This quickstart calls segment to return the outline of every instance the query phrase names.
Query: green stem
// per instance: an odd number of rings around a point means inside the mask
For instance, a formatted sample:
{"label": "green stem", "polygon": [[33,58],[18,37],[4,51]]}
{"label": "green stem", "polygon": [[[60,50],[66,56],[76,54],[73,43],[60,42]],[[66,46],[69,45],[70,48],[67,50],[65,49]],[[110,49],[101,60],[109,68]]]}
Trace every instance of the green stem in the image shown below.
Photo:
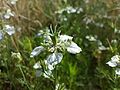
{"label": "green stem", "polygon": [[20,65],[19,64],[19,68],[22,74],[24,81],[26,84],[29,90],[31,90],[28,84],[24,74],[22,69]]}

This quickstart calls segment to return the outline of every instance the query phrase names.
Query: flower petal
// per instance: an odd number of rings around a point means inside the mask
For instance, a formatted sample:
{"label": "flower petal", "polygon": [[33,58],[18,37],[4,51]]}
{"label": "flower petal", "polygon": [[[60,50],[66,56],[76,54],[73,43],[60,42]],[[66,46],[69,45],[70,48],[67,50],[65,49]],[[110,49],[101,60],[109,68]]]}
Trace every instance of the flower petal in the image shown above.
{"label": "flower petal", "polygon": [[60,41],[64,42],[65,41],[72,40],[73,38],[73,37],[66,35],[60,35],[60,38],[59,36]]}
{"label": "flower petal", "polygon": [[115,62],[110,61],[105,64],[107,64],[111,67],[116,67],[117,65],[117,63]]}
{"label": "flower petal", "polygon": [[0,40],[2,40],[3,36],[2,32],[0,32]]}
{"label": "flower petal", "polygon": [[43,46],[39,46],[35,48],[34,48],[32,52],[31,53],[30,57],[32,57],[36,56],[42,52],[43,50],[44,52],[44,47]]}
{"label": "flower petal", "polygon": [[15,29],[14,26],[6,25],[5,26],[5,30],[7,33],[7,34],[11,36],[11,35],[15,33]]}
{"label": "flower petal", "polygon": [[80,53],[82,50],[76,43],[72,42],[71,43],[69,47],[67,47],[67,51],[70,53],[75,54]]}
{"label": "flower petal", "polygon": [[50,55],[49,55],[47,59],[47,63],[52,65],[56,65],[56,64],[60,63],[63,57],[64,56],[60,53],[54,53]]}
{"label": "flower petal", "polygon": [[40,62],[39,62],[35,63],[36,64],[32,67],[35,69],[41,68]]}
{"label": "flower petal", "polygon": [[119,75],[120,75],[120,68],[117,68],[115,71],[116,74]]}

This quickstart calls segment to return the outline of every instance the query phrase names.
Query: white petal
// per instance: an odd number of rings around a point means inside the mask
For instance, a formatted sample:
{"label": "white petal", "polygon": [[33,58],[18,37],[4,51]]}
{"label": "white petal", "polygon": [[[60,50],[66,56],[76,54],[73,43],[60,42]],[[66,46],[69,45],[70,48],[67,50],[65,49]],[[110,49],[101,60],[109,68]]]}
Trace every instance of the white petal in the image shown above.
{"label": "white petal", "polygon": [[50,55],[49,55],[47,59],[47,63],[52,65],[56,65],[56,64],[60,63],[63,57],[64,56],[60,53],[54,53]]}
{"label": "white petal", "polygon": [[68,48],[67,46],[67,51],[70,53],[75,54],[79,53],[83,50],[76,44],[77,43],[71,42],[71,44]]}
{"label": "white petal", "polygon": [[117,65],[117,63],[115,62],[110,61],[105,64],[107,64],[111,67],[116,67]]}
{"label": "white petal", "polygon": [[101,49],[101,51],[104,50],[102,51],[109,49],[102,45],[98,47],[100,51]]}
{"label": "white petal", "polygon": [[15,33],[15,29],[14,26],[6,25],[5,26],[5,30],[7,33],[7,34],[11,35]]}
{"label": "white petal", "polygon": [[11,0],[10,4],[11,3],[13,5],[15,5],[18,0]]}
{"label": "white petal", "polygon": [[115,62],[119,63],[120,61],[120,56],[118,55],[113,56],[111,59],[114,63]]}
{"label": "white petal", "polygon": [[49,70],[53,70],[54,68],[54,66],[49,64],[48,63],[48,68]]}
{"label": "white petal", "polygon": [[60,41],[64,42],[65,41],[72,40],[73,38],[73,37],[66,35],[60,35],[60,38],[59,36]]}
{"label": "white petal", "polygon": [[120,68],[117,68],[115,71],[116,74],[119,75],[120,75]]}
{"label": "white petal", "polygon": [[35,69],[41,68],[40,62],[39,62],[35,63],[36,64],[32,67]]}
{"label": "white petal", "polygon": [[43,50],[44,52],[44,47],[43,46],[39,46],[35,48],[34,48],[32,52],[31,53],[30,57],[32,57],[36,56],[42,52]]}
{"label": "white petal", "polygon": [[3,35],[0,31],[0,40],[2,40],[3,36]]}

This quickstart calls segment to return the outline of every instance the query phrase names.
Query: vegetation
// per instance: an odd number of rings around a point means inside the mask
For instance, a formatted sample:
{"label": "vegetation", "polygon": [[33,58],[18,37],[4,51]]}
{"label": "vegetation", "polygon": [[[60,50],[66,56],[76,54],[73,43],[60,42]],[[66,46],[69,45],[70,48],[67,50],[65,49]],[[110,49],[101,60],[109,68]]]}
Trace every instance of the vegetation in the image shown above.
{"label": "vegetation", "polygon": [[120,36],[120,4],[119,0],[0,0],[0,90],[120,90]]}

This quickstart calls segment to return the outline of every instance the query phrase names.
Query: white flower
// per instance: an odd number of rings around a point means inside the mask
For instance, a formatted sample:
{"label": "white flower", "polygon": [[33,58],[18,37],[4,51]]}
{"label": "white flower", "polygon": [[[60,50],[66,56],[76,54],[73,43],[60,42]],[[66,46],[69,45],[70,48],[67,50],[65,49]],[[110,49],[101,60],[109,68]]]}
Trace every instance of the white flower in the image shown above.
{"label": "white flower", "polygon": [[80,12],[83,12],[83,8],[79,8],[77,11],[78,15]]}
{"label": "white flower", "polygon": [[0,40],[2,40],[3,36],[2,32],[0,32]]}
{"label": "white flower", "polygon": [[120,56],[118,55],[116,55],[112,57],[110,61],[105,64],[107,64],[111,67],[116,67],[120,62]]}
{"label": "white flower", "polygon": [[12,0],[9,2],[13,5],[15,5],[18,0]]}
{"label": "white flower", "polygon": [[55,65],[61,62],[61,61],[63,57],[64,56],[60,53],[54,53],[50,55],[49,55],[47,59],[47,63],[51,65]]}
{"label": "white flower", "polygon": [[108,50],[110,48],[106,48],[106,47],[102,45],[97,48],[102,51],[103,50]]}
{"label": "white flower", "polygon": [[117,65],[117,63],[112,61],[110,61],[105,64],[107,64],[111,67],[116,67]]}
{"label": "white flower", "polygon": [[118,55],[116,55],[112,57],[111,60],[116,62],[119,63],[120,61],[120,56]]}
{"label": "white flower", "polygon": [[115,39],[110,41],[112,42],[110,43],[117,44],[118,41]]}
{"label": "white flower", "polygon": [[67,40],[72,40],[73,38],[73,37],[66,35],[60,35],[59,40],[62,42],[69,41]]}
{"label": "white flower", "polygon": [[75,54],[80,53],[82,50],[76,43],[72,42],[71,43],[69,47],[67,47],[67,51],[70,53]]}
{"label": "white flower", "polygon": [[90,41],[98,41],[96,40],[97,36],[95,36],[95,37],[91,35],[84,37]]}
{"label": "white flower", "polygon": [[119,75],[120,75],[120,68],[117,68],[115,71],[116,74]]}
{"label": "white flower", "polygon": [[11,11],[11,9],[7,9],[7,10],[4,16],[5,19],[9,19],[11,16],[15,16],[14,15]]}
{"label": "white flower", "polygon": [[73,13],[75,13],[77,10],[75,8],[71,7],[67,7],[66,10],[68,14]]}
{"label": "white flower", "polygon": [[35,63],[33,67],[34,69],[38,69],[42,68],[40,64],[40,62],[36,62],[38,63]]}
{"label": "white flower", "polygon": [[43,50],[44,52],[44,47],[42,46],[37,46],[39,47],[35,47],[31,53],[30,57],[32,57],[36,56],[42,52]]}
{"label": "white flower", "polygon": [[6,25],[5,26],[5,30],[7,33],[8,34],[11,36],[11,35],[15,33],[15,29],[14,26]]}
{"label": "white flower", "polygon": [[48,69],[50,70],[54,70],[55,67],[53,65],[49,64],[48,65]]}

